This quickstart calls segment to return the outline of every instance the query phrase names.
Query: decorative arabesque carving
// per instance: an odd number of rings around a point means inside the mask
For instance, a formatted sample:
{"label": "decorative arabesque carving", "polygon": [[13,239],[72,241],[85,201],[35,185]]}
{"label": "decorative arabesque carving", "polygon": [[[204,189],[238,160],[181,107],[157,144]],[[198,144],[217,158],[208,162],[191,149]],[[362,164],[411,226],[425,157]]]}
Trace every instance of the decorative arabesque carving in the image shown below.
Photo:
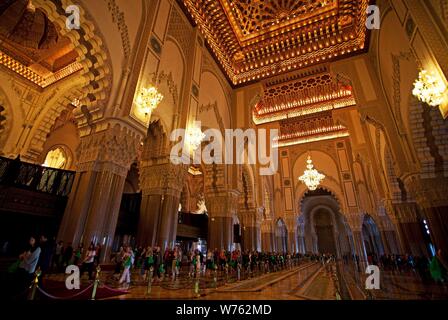
{"label": "decorative arabesque carving", "polygon": [[120,9],[115,0],[104,0],[107,4],[107,6],[112,15],[112,21],[117,24],[118,29],[119,29],[122,42],[123,49],[123,53],[126,59],[128,59],[130,55],[131,50],[131,46],[129,38],[128,29],[124,15],[124,14]]}
{"label": "decorative arabesque carving", "polygon": [[102,131],[81,138],[80,144],[77,150],[78,165],[77,170],[81,172],[84,171],[110,171],[121,176],[126,177],[128,171],[131,165],[137,157],[138,149],[141,137],[126,127],[121,127],[118,123]]}
{"label": "decorative arabesque carving", "polygon": [[399,125],[400,132],[404,134],[405,132],[403,120],[401,113],[401,73],[400,64],[401,60],[409,60],[413,56],[411,52],[400,52],[398,55],[392,54],[393,72],[393,79],[394,101],[394,113],[396,118]]}
{"label": "decorative arabesque carving", "polygon": [[169,151],[168,149],[167,136],[159,119],[150,123],[148,130],[147,137],[145,138],[144,145],[141,157],[140,184],[142,191],[144,195],[151,194],[159,194],[172,195],[179,198],[184,184],[184,179],[188,169],[187,165],[179,164],[172,164],[169,160]]}
{"label": "decorative arabesque carving", "polygon": [[205,112],[207,112],[213,109],[213,111],[215,115],[217,121],[221,132],[222,133],[224,134],[225,128],[225,126],[222,118],[219,112],[217,101],[213,102],[215,103],[210,103],[206,105],[201,105],[198,110],[199,114],[201,114]]}
{"label": "decorative arabesque carving", "polygon": [[174,105],[177,106],[178,98],[179,97],[178,92],[177,86],[175,83],[171,72],[167,74],[162,70],[159,74],[152,74],[152,83],[159,87],[162,82],[166,82],[167,86],[168,86],[169,92],[172,96]]}
{"label": "decorative arabesque carving", "polygon": [[7,136],[8,138],[9,125],[7,117],[8,117],[7,112],[6,106],[6,102],[0,93],[0,150],[3,150],[3,146],[6,141]]}
{"label": "decorative arabesque carving", "polygon": [[147,136],[144,141],[144,146],[141,159],[144,160],[156,159],[167,155],[167,138],[159,119],[150,123],[149,128],[148,126]]}
{"label": "decorative arabesque carving", "polygon": [[170,163],[164,163],[160,164],[154,164],[150,166],[141,167],[140,184],[143,194],[143,195],[154,194],[167,195],[171,195],[178,198],[181,194],[185,178],[188,171],[188,166],[181,164],[177,165]]}
{"label": "decorative arabesque carving", "polygon": [[77,4],[79,0],[67,1],[63,3],[59,1],[33,0],[33,5],[37,8],[43,10],[54,24],[58,25],[62,37],[70,33],[74,33],[69,37],[76,40],[72,42],[79,55],[78,61],[82,62],[84,66],[81,76],[86,80],[83,85],[82,95],[77,97],[80,101],[81,108],[76,109],[75,115],[78,119],[78,124],[80,128],[86,126],[91,128],[87,133],[93,131],[93,119],[101,119],[104,113],[105,99],[110,96],[112,77],[112,72],[107,61],[110,60],[107,48],[103,46],[102,36],[100,30],[96,27],[92,21],[94,21],[86,11],[82,11],[81,22],[81,31],[75,30],[68,30],[65,25],[66,21],[65,5],[72,4]]}
{"label": "decorative arabesque carving", "polygon": [[238,17],[237,22],[244,36],[249,35],[253,33],[257,33],[263,30],[272,28],[272,25],[284,23],[288,21],[292,17],[312,14],[318,10],[323,8],[324,4],[328,6],[335,1],[333,0],[324,1],[318,0],[276,0],[264,1],[243,0],[239,1],[229,1],[234,4],[233,8],[236,15]]}
{"label": "decorative arabesque carving", "polygon": [[192,28],[182,13],[178,10],[176,6],[172,7],[167,34],[167,35],[172,37],[177,40],[183,52],[185,57],[191,56],[193,51],[193,46],[195,42],[194,39],[194,33],[192,32]]}

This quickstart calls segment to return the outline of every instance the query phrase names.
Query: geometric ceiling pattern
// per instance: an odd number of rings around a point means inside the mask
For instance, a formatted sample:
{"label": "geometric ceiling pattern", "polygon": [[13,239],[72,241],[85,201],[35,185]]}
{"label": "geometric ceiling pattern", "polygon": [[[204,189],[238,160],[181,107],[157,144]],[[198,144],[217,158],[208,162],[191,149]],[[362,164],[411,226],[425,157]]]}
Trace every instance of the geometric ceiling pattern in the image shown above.
{"label": "geometric ceiling pattern", "polygon": [[369,0],[201,0],[178,0],[194,20],[230,81],[234,85],[240,85],[336,59],[361,51],[365,48],[367,31],[365,24]]}
{"label": "geometric ceiling pattern", "polygon": [[339,80],[338,77],[329,73],[327,68],[319,68],[322,72],[316,74],[305,76],[298,74],[293,78],[283,82],[274,81],[264,83],[264,91],[260,101],[257,102],[252,111],[253,121],[257,125],[278,121],[297,118],[313,114],[354,106],[356,105],[353,89],[349,83]]}
{"label": "geometric ceiling pattern", "polygon": [[335,123],[331,110],[320,113],[301,117],[299,122],[297,119],[291,120],[289,119],[280,121],[280,131],[278,136],[275,140],[275,145],[278,147],[284,147],[301,144],[347,137],[349,136],[349,132],[347,128],[340,124]]}
{"label": "geometric ceiling pattern", "polygon": [[331,74],[327,66],[318,66],[288,77],[277,77],[263,83],[264,90],[262,96],[252,109],[252,118],[256,126],[274,122],[278,124],[279,134],[275,142],[275,146],[282,147],[340,138],[349,136],[348,128],[334,121],[333,114],[336,110],[353,107],[356,103],[351,84],[346,78]]}
{"label": "geometric ceiling pattern", "polygon": [[77,62],[78,55],[69,39],[65,37],[61,37],[57,26],[50,21],[43,11],[37,9],[33,6],[31,1],[25,0],[1,0],[0,7],[0,65],[1,65],[13,71],[42,88],[46,87],[82,69],[82,65]]}

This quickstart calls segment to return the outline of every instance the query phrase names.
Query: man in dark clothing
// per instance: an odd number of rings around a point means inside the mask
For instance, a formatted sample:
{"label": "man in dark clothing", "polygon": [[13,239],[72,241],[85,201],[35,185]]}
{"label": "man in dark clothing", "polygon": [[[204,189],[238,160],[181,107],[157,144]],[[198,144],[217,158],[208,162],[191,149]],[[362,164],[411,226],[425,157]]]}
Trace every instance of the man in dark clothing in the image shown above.
{"label": "man in dark clothing", "polygon": [[52,243],[48,240],[46,236],[42,235],[40,239],[40,243],[39,244],[41,249],[41,253],[39,259],[38,265],[43,273],[45,273],[49,270],[51,263],[53,253],[54,249],[52,246]]}
{"label": "man in dark clothing", "polygon": [[47,237],[43,235],[40,238],[39,247],[40,245],[41,251],[38,262],[37,266],[41,269],[41,274],[39,278],[39,285],[42,286],[42,280],[44,276],[48,273],[50,268],[54,249],[50,241],[48,241]]}
{"label": "man in dark clothing", "polygon": [[73,254],[73,248],[70,242],[67,247],[64,249],[62,263],[63,268],[64,268],[69,265],[71,259]]}

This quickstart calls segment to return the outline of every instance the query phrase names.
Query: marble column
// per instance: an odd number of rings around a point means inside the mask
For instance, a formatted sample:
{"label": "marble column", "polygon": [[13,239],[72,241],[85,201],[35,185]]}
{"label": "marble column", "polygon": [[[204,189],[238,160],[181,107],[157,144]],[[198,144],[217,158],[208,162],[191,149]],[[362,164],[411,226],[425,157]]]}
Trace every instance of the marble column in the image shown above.
{"label": "marble column", "polygon": [[243,235],[242,250],[246,251],[247,250],[254,250],[255,246],[255,242],[254,238],[255,234],[255,228],[251,226],[244,226],[243,229],[242,233]]}
{"label": "marble column", "polygon": [[112,126],[105,125],[104,130],[82,137],[78,151],[79,156],[76,175],[58,234],[58,240],[62,240],[66,243],[71,243],[75,249],[81,242],[85,248],[92,242],[102,246],[102,255],[99,261],[104,262],[109,256],[114,237],[126,175],[132,163],[137,158],[137,150],[141,137],[127,128],[116,124]]}
{"label": "marble column", "polygon": [[387,243],[389,244],[390,252],[392,254],[398,254],[401,252],[400,248],[400,244],[397,233],[395,230],[386,230],[385,233],[385,235],[387,239]]}
{"label": "marble column", "polygon": [[287,251],[290,253],[294,253],[298,252],[298,246],[296,232],[292,231],[294,232],[288,232],[288,246]]}
{"label": "marble column", "polygon": [[298,236],[297,232],[298,230],[297,217],[295,216],[288,216],[285,218],[285,222],[287,227],[287,246],[286,251],[290,253],[294,253],[298,252]]}
{"label": "marble column", "polygon": [[400,233],[400,237],[402,242],[403,254],[412,254],[418,256],[428,256],[428,252],[426,248],[426,243],[424,237],[422,228],[420,224],[419,211],[418,207],[416,203],[399,203],[393,205],[395,212],[397,227]]}
{"label": "marble column", "polygon": [[437,207],[432,207],[424,208],[424,214],[427,220],[429,226],[430,234],[432,240],[436,246],[436,250],[441,250],[445,257],[448,257],[448,210],[448,206],[439,206]]}
{"label": "marble column", "polygon": [[239,192],[235,190],[231,190],[229,191],[224,191],[206,192],[206,201],[209,217],[208,240],[208,247],[212,249],[222,249],[231,250],[234,243],[234,216],[236,216]]}
{"label": "marble column", "polygon": [[261,227],[261,250],[265,252],[272,252],[275,250],[274,247],[274,235],[273,231],[272,224],[273,223],[271,219],[267,219],[262,222]]}
{"label": "marble column", "polygon": [[359,265],[361,269],[361,271],[365,269],[368,263],[367,257],[362,230],[363,229],[356,229],[352,228],[353,237],[355,252],[359,259]]}
{"label": "marble column", "polygon": [[187,172],[186,166],[169,163],[155,164],[150,162],[142,161],[140,179],[141,179],[142,199],[137,236],[137,241],[138,245],[145,246],[149,245],[154,246],[160,246],[163,252],[166,248],[172,248],[175,244],[177,232],[179,202],[185,176]]}
{"label": "marble column", "polygon": [[240,210],[239,215],[243,230],[242,233],[243,238],[242,245],[242,250],[256,250],[260,247],[259,242],[259,235],[261,231],[260,228],[260,220],[257,214],[257,209],[253,208],[252,209]]}
{"label": "marble column", "polygon": [[299,236],[298,239],[298,253],[304,254],[306,253],[305,242],[305,237],[303,236]]}
{"label": "marble column", "polygon": [[388,255],[392,253],[391,246],[388,240],[386,232],[384,229],[381,229],[379,230],[383,245],[384,253],[384,254]]}
{"label": "marble column", "polygon": [[404,181],[406,187],[414,197],[419,207],[422,211],[423,218],[426,218],[429,228],[431,240],[437,250],[441,250],[442,254],[446,260],[448,257],[448,196],[448,178],[439,175],[438,177],[432,178],[421,178],[421,175],[418,174],[414,175],[409,175]]}

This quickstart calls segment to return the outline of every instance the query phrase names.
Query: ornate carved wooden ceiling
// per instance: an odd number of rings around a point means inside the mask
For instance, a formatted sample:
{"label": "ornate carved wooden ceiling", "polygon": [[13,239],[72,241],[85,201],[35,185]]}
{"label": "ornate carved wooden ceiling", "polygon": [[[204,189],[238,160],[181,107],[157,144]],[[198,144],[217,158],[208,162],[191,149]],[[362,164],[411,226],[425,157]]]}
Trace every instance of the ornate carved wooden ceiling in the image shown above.
{"label": "ornate carved wooden ceiling", "polygon": [[338,77],[329,73],[327,68],[324,67],[310,71],[320,72],[305,76],[302,74],[298,74],[290,80],[265,82],[263,95],[253,108],[253,122],[258,125],[271,122],[300,117],[352,106],[356,104],[351,85],[345,81],[341,81]]}
{"label": "ornate carved wooden ceiling", "polygon": [[43,11],[35,8],[29,0],[6,0],[0,4],[0,64],[10,69],[41,87],[45,87],[83,68],[76,60],[78,56],[71,43],[68,38],[60,37],[57,28],[48,18]]}
{"label": "ornate carved wooden ceiling", "polygon": [[296,118],[292,120],[289,119],[280,121],[280,133],[276,142],[277,147],[285,147],[293,145],[302,144],[339,138],[348,137],[349,135],[348,129],[342,125],[335,122],[331,111],[327,111],[319,113],[300,117],[300,121]]}
{"label": "ornate carved wooden ceiling", "polygon": [[269,77],[340,57],[364,49],[366,38],[366,30],[365,25],[368,0],[207,0],[179,0],[189,12],[205,37],[232,83],[236,85]]}
{"label": "ornate carved wooden ceiling", "polygon": [[263,82],[264,91],[260,98],[255,104],[252,111],[253,120],[256,125],[262,125],[276,121],[280,130],[277,145],[281,147],[345,137],[349,135],[347,128],[338,123],[334,122],[333,113],[345,108],[349,108],[356,105],[353,89],[349,80],[341,76],[330,73],[328,63],[303,70],[288,76],[279,76]]}

